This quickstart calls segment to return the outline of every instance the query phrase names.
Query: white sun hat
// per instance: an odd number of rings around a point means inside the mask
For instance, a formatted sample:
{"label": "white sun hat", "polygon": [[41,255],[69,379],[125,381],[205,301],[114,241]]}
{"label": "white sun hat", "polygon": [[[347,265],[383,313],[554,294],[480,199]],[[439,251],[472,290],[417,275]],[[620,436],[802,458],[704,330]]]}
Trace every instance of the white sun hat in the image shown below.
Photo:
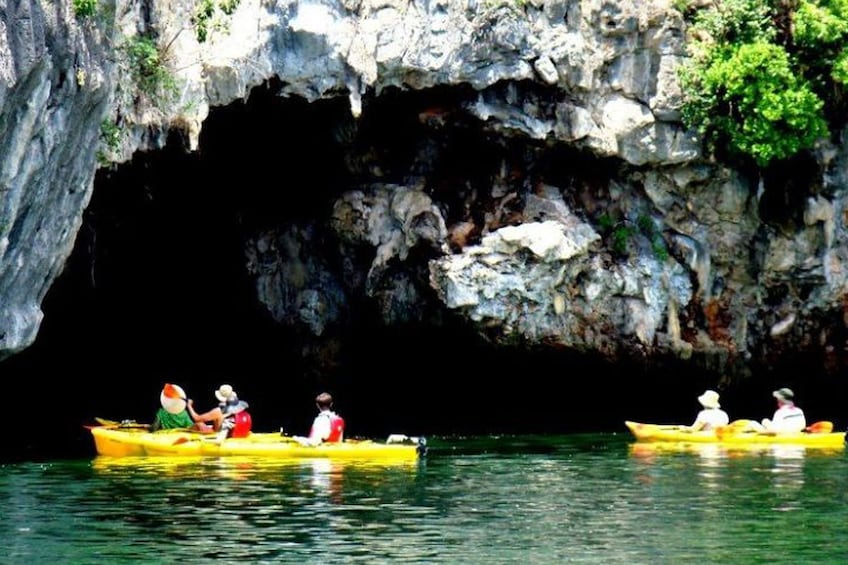
{"label": "white sun hat", "polygon": [[701,403],[704,408],[712,409],[720,407],[719,400],[719,394],[712,390],[706,390],[703,394],[698,397],[698,401]]}
{"label": "white sun hat", "polygon": [[223,384],[214,393],[217,399],[221,402],[225,403],[232,402],[237,400],[237,396],[232,386],[228,384]]}

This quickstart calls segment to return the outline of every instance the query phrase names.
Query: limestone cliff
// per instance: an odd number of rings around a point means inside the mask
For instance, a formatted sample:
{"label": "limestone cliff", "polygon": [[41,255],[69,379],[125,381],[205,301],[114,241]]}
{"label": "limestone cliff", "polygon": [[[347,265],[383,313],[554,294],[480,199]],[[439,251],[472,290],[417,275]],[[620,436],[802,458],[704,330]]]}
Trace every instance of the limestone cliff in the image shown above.
{"label": "limestone cliff", "polygon": [[[187,150],[196,150],[209,108],[248,98],[252,88],[272,82],[279,97],[347,98],[350,119],[340,121],[336,138],[351,172],[349,183],[338,187],[336,202],[310,223],[258,230],[247,243],[246,267],[257,279],[257,296],[275,320],[319,337],[350,321],[344,314],[353,298],[373,302],[386,324],[428,321],[452,311],[493,341],[622,355],[698,357],[722,369],[771,359],[787,350],[815,347],[837,364],[843,352],[846,243],[844,149],[823,143],[802,175],[790,164],[783,175],[734,170],[702,156],[699,140],[682,126],[676,70],[686,55],[685,22],[669,2],[575,0],[481,1],[308,1],[235,0],[100,2],[93,14],[80,15],[69,2],[5,2],[0,10],[0,194],[0,351],[13,354],[32,343],[41,321],[40,303],[70,252],[99,167],[126,161],[134,152],[162,147],[170,130],[184,133]],[[386,141],[368,137],[369,107],[390,92],[423,92],[439,87],[457,93],[415,112],[421,136],[409,160],[387,162]],[[457,166],[445,175],[435,165],[463,150],[459,138],[493,147],[486,170]],[[330,260],[318,234],[332,235],[337,258]]]}

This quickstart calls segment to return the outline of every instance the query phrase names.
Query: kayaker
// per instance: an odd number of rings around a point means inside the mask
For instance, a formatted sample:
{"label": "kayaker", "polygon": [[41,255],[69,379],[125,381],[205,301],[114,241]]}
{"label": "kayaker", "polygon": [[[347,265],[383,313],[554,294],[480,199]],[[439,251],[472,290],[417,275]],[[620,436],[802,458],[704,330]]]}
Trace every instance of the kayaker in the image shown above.
{"label": "kayaker", "polygon": [[191,417],[197,422],[211,422],[215,432],[227,432],[221,437],[246,437],[250,432],[252,421],[251,416],[247,411],[248,403],[240,400],[232,386],[228,384],[222,384],[214,393],[219,402],[218,406],[202,414],[198,414],[193,407],[193,401],[189,398],[187,405]]}
{"label": "kayaker", "polygon": [[761,423],[763,430],[768,433],[793,433],[802,432],[806,427],[806,422],[804,412],[794,404],[794,394],[792,390],[788,388],[782,388],[773,392],[773,395],[777,402],[778,407],[771,420],[767,419],[763,419]]}
{"label": "kayaker", "polygon": [[729,417],[727,413],[720,408],[719,399],[719,394],[712,390],[706,390],[702,395],[698,396],[698,400],[703,408],[697,415],[694,423],[689,428],[690,431],[712,430],[718,427],[729,425]]}
{"label": "kayaker", "polygon": [[172,429],[191,428],[196,424],[187,410],[187,403],[185,391],[180,386],[170,383],[166,383],[160,393],[160,402],[161,406],[158,410],[151,426],[151,431],[155,431],[165,429]]}
{"label": "kayaker", "polygon": [[294,439],[305,445],[310,445],[314,446],[326,442],[342,442],[344,433],[344,420],[332,410],[333,402],[332,396],[329,393],[323,392],[317,396],[315,400],[319,413],[314,420],[308,437],[295,436]]}

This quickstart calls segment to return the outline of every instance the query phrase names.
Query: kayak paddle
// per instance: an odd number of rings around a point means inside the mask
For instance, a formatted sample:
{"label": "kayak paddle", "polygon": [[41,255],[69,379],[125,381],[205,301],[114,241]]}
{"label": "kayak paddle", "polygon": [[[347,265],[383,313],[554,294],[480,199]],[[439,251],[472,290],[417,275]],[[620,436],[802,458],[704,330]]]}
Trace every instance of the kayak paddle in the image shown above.
{"label": "kayak paddle", "polygon": [[728,436],[742,433],[750,429],[751,421],[746,419],[742,419],[738,420],[735,420],[724,426],[720,426],[715,429],[716,436],[720,439]]}
{"label": "kayak paddle", "polygon": [[818,421],[810,425],[805,428],[805,431],[809,433],[832,433],[834,425],[832,421]]}

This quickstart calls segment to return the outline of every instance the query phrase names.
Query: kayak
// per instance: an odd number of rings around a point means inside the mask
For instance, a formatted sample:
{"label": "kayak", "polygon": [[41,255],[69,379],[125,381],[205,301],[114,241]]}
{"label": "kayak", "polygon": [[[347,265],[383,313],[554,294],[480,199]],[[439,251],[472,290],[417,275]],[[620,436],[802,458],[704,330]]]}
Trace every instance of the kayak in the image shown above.
{"label": "kayak", "polygon": [[772,434],[741,430],[728,426],[718,430],[692,432],[688,430],[686,426],[674,425],[662,425],[625,421],[625,424],[638,442],[700,443],[710,443],[733,446],[754,445],[796,445],[810,447],[843,448],[845,444],[845,432],[811,433],[807,432]]}
{"label": "kayak", "polygon": [[95,443],[97,455],[114,457],[151,456],[195,456],[226,457],[237,456],[267,458],[327,458],[344,461],[415,461],[426,450],[425,438],[411,438],[401,435],[390,436],[394,443],[369,440],[348,440],[314,446],[304,445],[293,437],[274,433],[250,433],[247,437],[218,439],[216,434],[208,434],[185,430],[162,430],[151,433],[144,425],[102,425],[89,427]]}

